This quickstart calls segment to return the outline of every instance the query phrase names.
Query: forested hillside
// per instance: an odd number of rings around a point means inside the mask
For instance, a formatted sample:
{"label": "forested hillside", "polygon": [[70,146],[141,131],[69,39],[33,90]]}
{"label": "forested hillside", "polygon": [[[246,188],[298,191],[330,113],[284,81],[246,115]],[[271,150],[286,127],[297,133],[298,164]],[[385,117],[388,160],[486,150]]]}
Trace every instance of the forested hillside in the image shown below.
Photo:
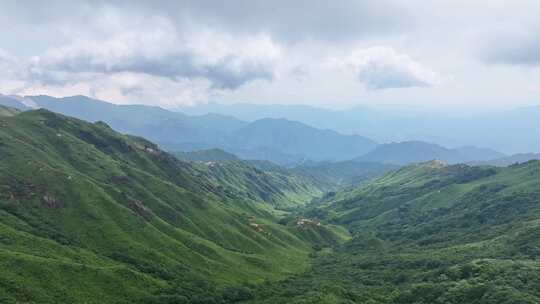
{"label": "forested hillside", "polygon": [[533,303],[540,303],[539,247],[538,237],[540,230],[540,162],[534,161],[504,169],[489,167],[449,166],[439,162],[431,162],[402,168],[357,188],[340,192],[327,198],[325,202],[313,207],[305,213],[329,223],[341,224],[349,228],[353,234],[353,239],[340,246],[318,252],[310,271],[281,282],[260,287],[252,303]]}
{"label": "forested hillside", "polygon": [[[89,123],[43,110],[23,112],[11,111],[0,118],[0,265],[0,299],[7,303],[54,303],[66,301],[76,303],[429,303],[538,303],[540,299],[539,251],[540,211],[540,162],[532,161],[503,168],[485,166],[449,165],[438,160],[403,167],[357,185],[326,192],[328,185],[305,173],[296,173],[264,163],[235,160],[183,162],[142,138],[118,134],[103,122]],[[331,177],[332,170],[315,171]]]}
{"label": "forested hillside", "polygon": [[[92,124],[43,110],[36,110],[0,119],[0,265],[0,300],[7,303],[33,302],[38,303],[151,303],[213,303],[214,299],[240,299],[244,297],[242,284],[260,282],[265,279],[276,279],[305,270],[313,246],[339,242],[348,235],[341,229],[325,226],[300,227],[288,222],[277,223],[284,211],[274,210],[274,204],[290,195],[299,204],[309,202],[311,190],[299,182],[298,188],[276,184],[271,179],[260,185],[256,179],[246,186],[230,181],[225,186],[219,179],[208,176],[208,170],[178,160],[144,139],[118,134],[101,122]],[[266,196],[258,195],[258,188],[270,187],[280,194],[274,200],[271,192]],[[230,168],[230,174],[235,174],[234,168]]]}

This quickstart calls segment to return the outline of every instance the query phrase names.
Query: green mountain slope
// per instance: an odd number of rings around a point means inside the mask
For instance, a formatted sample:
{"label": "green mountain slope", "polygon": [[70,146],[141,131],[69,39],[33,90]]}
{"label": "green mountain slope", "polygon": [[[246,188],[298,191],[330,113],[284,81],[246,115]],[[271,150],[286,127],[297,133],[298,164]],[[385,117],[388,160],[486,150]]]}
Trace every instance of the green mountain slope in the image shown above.
{"label": "green mountain slope", "polygon": [[301,175],[308,176],[331,188],[337,188],[354,185],[376,177],[380,176],[389,171],[399,167],[395,165],[377,163],[350,161],[342,161],[340,162],[325,162],[298,166],[291,169],[291,171]]}
{"label": "green mountain slope", "polygon": [[205,150],[200,150],[185,152],[175,152],[174,155],[181,160],[188,161],[197,161],[204,162],[217,161],[236,160],[240,160],[237,156],[233,154],[220,149],[207,149]]}
{"label": "green mountain slope", "polygon": [[307,213],[311,217],[317,216],[324,221],[343,224],[354,233],[353,239],[331,251],[324,250],[317,253],[310,271],[281,282],[266,285],[255,291],[255,297],[250,303],[487,303],[540,303],[540,264],[538,260],[540,253],[540,162],[534,161],[506,168],[472,167],[461,165],[448,166],[437,161],[402,168],[357,188],[339,192]]}
{"label": "green mountain slope", "polygon": [[[242,289],[238,284],[279,278],[305,269],[308,255],[314,243],[297,227],[278,224],[270,204],[264,201],[239,199],[228,196],[216,186],[216,181],[206,178],[199,168],[180,161],[143,139],[118,134],[101,122],[92,124],[39,109],[0,119],[0,265],[0,298],[2,302],[69,303],[130,303],[139,302],[206,303],[205,298],[242,298]],[[320,226],[316,231],[338,243],[342,232]]]}
{"label": "green mountain slope", "polygon": [[2,116],[6,117],[7,116],[13,116],[21,112],[15,108],[8,107],[6,106],[1,106],[0,104],[0,117]]}
{"label": "green mountain slope", "polygon": [[188,152],[178,152],[174,154],[179,159],[193,162],[192,166],[197,170],[197,176],[202,177],[206,180],[211,181],[218,190],[231,198],[259,202],[266,202],[277,208],[294,208],[307,204],[314,198],[322,196],[324,190],[329,187],[313,178],[301,175],[266,161],[247,161],[241,160],[234,155],[219,149],[211,149]]}
{"label": "green mountain slope", "polygon": [[200,170],[202,176],[218,185],[219,189],[228,195],[233,198],[259,202],[263,201],[270,204],[275,207],[282,209],[299,207],[308,203],[314,198],[322,196],[324,187],[315,181],[311,179],[298,175],[291,174],[285,171],[261,170],[244,161],[223,161],[219,162],[210,162],[193,164]]}

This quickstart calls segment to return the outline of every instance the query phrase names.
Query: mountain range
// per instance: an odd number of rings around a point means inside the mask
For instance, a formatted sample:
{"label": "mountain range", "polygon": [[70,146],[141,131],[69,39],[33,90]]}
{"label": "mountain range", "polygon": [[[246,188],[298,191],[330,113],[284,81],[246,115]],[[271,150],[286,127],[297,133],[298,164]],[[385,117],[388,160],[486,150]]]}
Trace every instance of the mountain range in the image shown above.
{"label": "mountain range", "polygon": [[507,110],[492,111],[486,114],[479,114],[467,111],[451,113],[432,112],[424,109],[408,109],[396,107],[381,108],[357,107],[341,110],[333,110],[300,105],[279,105],[233,104],[229,105],[212,103],[181,107],[176,110],[186,113],[201,115],[207,113],[214,113],[234,116],[245,121],[252,121],[263,118],[281,118],[298,121],[319,128],[331,129],[347,134],[359,134],[373,139],[378,142],[397,142],[417,140],[435,143],[447,147],[473,146],[486,147],[508,154],[512,154],[528,152],[540,152],[540,145],[535,136],[540,130],[540,123],[537,118],[540,114],[540,107],[530,107]]}
{"label": "mountain range", "polygon": [[469,164],[476,165],[488,165],[493,166],[504,167],[516,164],[523,163],[533,160],[540,160],[540,153],[521,153],[515,154],[510,156],[498,158],[490,160],[470,162]]}
{"label": "mountain range", "polygon": [[191,116],[154,107],[138,105],[116,105],[82,96],[55,98],[48,96],[1,96],[0,104],[22,110],[33,108],[45,108],[55,112],[92,122],[103,121],[120,132],[144,137],[150,139],[169,151],[185,151],[215,148],[220,148],[231,152],[243,158],[269,160],[282,164],[294,163],[306,159],[318,161],[325,160],[345,160],[365,153],[377,146],[375,142],[362,136],[341,134],[334,131],[317,129],[298,122],[281,119],[263,119],[249,123],[240,120],[233,117],[215,114],[208,114],[197,116]]}
{"label": "mountain range", "polygon": [[[362,162],[376,162],[399,165],[436,159],[440,159],[451,163],[477,161],[485,161],[506,156],[491,149],[479,148],[472,146],[450,149],[427,142],[412,141],[379,145],[375,141],[360,135],[343,134],[329,129],[321,129],[309,126],[301,122],[280,118],[262,118],[251,122],[247,122],[232,116],[210,113],[199,115],[188,115],[155,107],[140,105],[117,105],[83,96],[56,98],[48,96],[9,96],[1,95],[0,104],[21,110],[44,108],[59,113],[92,122],[103,121],[122,133],[140,136],[150,139],[166,150],[175,152],[180,151],[191,151],[218,148],[234,154],[243,159],[256,160],[268,160],[280,165],[293,166],[311,161],[319,162],[355,160]],[[347,115],[358,115],[355,120],[377,120],[378,116],[371,117],[371,112],[358,113],[353,111]],[[305,108],[300,106],[294,108],[301,119]],[[318,109],[315,117],[322,119],[326,112]],[[283,107],[280,111],[284,112],[289,108]],[[332,114],[327,119],[332,120]]]}
{"label": "mountain range", "polygon": [[332,223],[346,226],[353,235],[352,239],[330,251],[322,250],[316,253],[311,270],[286,281],[272,282],[259,286],[251,303],[377,303],[381,304],[430,303],[539,303],[540,290],[536,284],[540,282],[539,267],[540,199],[540,161],[534,161],[506,168],[474,167],[463,165],[446,165],[437,161],[403,167],[362,185],[328,194],[325,198],[305,210],[304,216],[318,218],[324,223]]}
{"label": "mountain range", "polygon": [[356,161],[365,162],[375,162],[387,164],[402,165],[424,162],[431,160],[442,160],[451,164],[468,162],[482,159],[486,161],[497,159],[506,156],[494,150],[483,148],[479,148],[471,146],[449,149],[436,144],[418,141],[407,141],[398,143],[382,144],[366,154],[355,159]]}
{"label": "mountain range", "polygon": [[268,161],[260,160],[242,160],[235,155],[219,149],[211,149],[207,150],[200,150],[188,152],[178,152],[173,155],[182,160],[199,163],[203,163],[210,168],[224,168],[235,164],[239,165],[242,163],[245,165],[251,166],[267,173],[272,173],[280,175],[293,175],[305,178],[315,184],[323,191],[328,191],[338,189],[347,186],[356,185],[381,175],[391,170],[399,168],[399,165],[386,164],[371,162],[361,162],[352,160],[335,162],[305,162],[293,167],[283,167]]}
{"label": "mountain range", "polygon": [[220,149],[214,148],[215,149],[199,150],[186,152],[182,152],[182,151],[174,153],[175,156],[180,159],[185,161],[208,162],[235,161],[240,159],[237,156],[233,154]]}
{"label": "mountain range", "polygon": [[2,302],[53,303],[61,302],[82,303],[206,303],[206,298],[242,299],[244,288],[237,284],[280,278],[307,268],[308,255],[314,244],[339,243],[347,238],[347,232],[340,228],[324,225],[299,228],[293,221],[278,223],[279,207],[300,206],[321,194],[321,190],[308,180],[297,176],[265,172],[244,164],[212,166],[183,162],[143,138],[119,134],[103,122],[89,123],[41,109],[0,117],[0,266],[0,297]]}
{"label": "mountain range", "polygon": [[[297,168],[283,168],[265,161],[245,161],[219,150],[172,155],[144,138],[118,133],[102,121],[92,123],[41,109],[20,111],[0,106],[0,298],[5,303],[253,303],[373,303],[377,304],[434,303],[539,303],[540,297],[538,267],[540,222],[539,161],[531,161],[506,167],[450,165],[438,160],[402,166],[365,163],[354,160],[326,163],[306,162]],[[359,176],[362,183],[348,183],[346,177]],[[466,148],[462,155],[474,155],[477,150]],[[363,179],[355,164],[369,176]],[[413,148],[424,143],[406,143]]]}

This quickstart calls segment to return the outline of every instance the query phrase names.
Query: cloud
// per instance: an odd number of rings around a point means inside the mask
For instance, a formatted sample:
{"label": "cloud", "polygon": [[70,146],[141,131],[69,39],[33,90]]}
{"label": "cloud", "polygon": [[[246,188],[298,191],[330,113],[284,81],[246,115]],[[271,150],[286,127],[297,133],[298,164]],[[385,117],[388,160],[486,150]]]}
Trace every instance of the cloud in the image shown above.
{"label": "cloud", "polygon": [[51,49],[43,55],[34,58],[31,69],[33,76],[45,82],[69,82],[75,74],[84,75],[127,73],[137,73],[168,78],[174,81],[199,78],[209,80],[213,89],[227,89],[234,90],[248,82],[260,79],[273,80],[275,65],[280,55],[280,48],[268,37],[263,35],[247,39],[235,38],[222,34],[209,31],[192,34],[180,34],[165,23],[155,27],[151,30],[132,32],[125,32],[104,40],[87,40],[77,41],[65,46]]}
{"label": "cloud", "polygon": [[60,84],[35,82],[18,88],[14,93],[21,95],[38,95],[42,94],[59,97],[78,95],[84,95],[121,104],[137,104],[158,105],[163,107],[172,108],[182,105],[191,105],[202,100],[206,100],[211,92],[207,82],[200,80],[192,80],[186,79],[178,81],[174,81],[167,78],[157,77],[145,74],[135,73],[114,73],[116,74],[105,75],[95,78],[90,78],[86,79],[80,78],[67,83]]}
{"label": "cloud", "polygon": [[3,72],[0,75],[3,75],[12,77],[17,74],[19,70],[17,67],[20,62],[19,62],[18,58],[17,58],[1,48],[0,49],[0,70]]}
{"label": "cloud", "polygon": [[[0,58],[0,93],[14,94],[31,91],[37,94],[84,94],[117,102],[153,103],[167,106],[205,101],[230,102],[282,102],[326,105],[393,102],[416,103],[467,103],[471,100],[536,103],[538,98],[523,87],[538,83],[540,69],[524,75],[522,69],[490,69],[481,63],[534,66],[539,64],[538,20],[536,12],[540,9],[540,0],[515,0],[510,11],[506,0],[481,0],[473,2],[462,0],[429,2],[417,0],[345,0],[335,3],[324,0],[235,0],[225,1],[203,0],[116,0],[104,1],[82,0],[23,1],[3,0],[0,4],[0,45],[8,54]],[[320,66],[331,55],[337,67],[330,71]],[[492,35],[499,35],[479,56],[478,49]],[[358,88],[360,82],[370,91],[384,91],[384,94],[369,94]],[[393,90],[391,88],[434,87],[429,90]],[[508,98],[502,88],[522,94]],[[438,73],[445,76],[441,86]],[[452,75],[454,82],[445,81]]]}
{"label": "cloud", "polygon": [[358,80],[364,84],[368,90],[379,90],[395,88],[424,87],[432,86],[438,82],[438,76],[432,71],[415,61],[405,54],[400,54],[390,47],[377,46],[363,49],[357,49],[352,51],[349,55],[342,58],[338,58],[334,57],[329,59],[326,64],[327,66],[345,69],[353,71]]}
{"label": "cloud", "polygon": [[22,79],[21,72],[21,64],[17,58],[4,50],[0,48],[0,92],[10,92],[19,88],[25,85],[25,83]]}
{"label": "cloud", "polygon": [[527,66],[535,66],[540,65],[540,34],[533,31],[520,30],[510,33],[504,34],[500,34],[496,37],[491,39],[483,45],[482,50],[480,55],[483,60],[488,63]]}
{"label": "cloud", "polygon": [[[301,0],[297,1],[283,0],[276,0],[272,1],[262,0],[215,1],[210,0],[195,0],[191,1],[167,1],[169,10],[173,12],[185,12],[192,16],[197,16],[197,22],[204,24],[227,29],[239,33],[257,33],[264,32],[269,34],[276,39],[291,42],[296,42],[308,39],[312,39],[333,42],[347,40],[355,40],[361,37],[371,36],[384,33],[399,33],[413,26],[413,21],[407,8],[395,1],[383,0],[343,0],[338,3],[322,0]],[[173,14],[175,20],[181,20],[178,15]]]}
{"label": "cloud", "polygon": [[[202,101],[227,91],[234,91],[251,82],[259,80],[272,81],[276,76],[276,70],[282,56],[281,47],[266,34],[247,36],[233,35],[211,28],[183,29],[179,31],[169,19],[158,16],[135,17],[115,9],[103,11],[85,30],[94,34],[69,33],[78,37],[58,46],[53,46],[34,56],[16,58],[0,50],[0,79],[4,77],[14,80],[9,83],[4,79],[0,88],[3,92],[13,94],[49,94],[55,96],[82,94],[122,103],[136,103],[155,104],[170,107]],[[97,28],[92,32],[91,27]],[[12,70],[16,72],[7,74]]]}
{"label": "cloud", "polygon": [[[277,41],[296,43],[303,40],[342,41],[353,41],[363,37],[370,37],[378,34],[401,33],[414,26],[411,10],[407,6],[391,0],[342,0],[338,4],[323,0],[300,0],[296,1],[280,0],[269,1],[263,0],[237,0],[225,1],[203,0],[164,0],[148,1],[142,0],[124,1],[120,0],[104,1],[81,0],[76,2],[65,0],[54,0],[46,2],[34,0],[24,1],[4,0],[0,12],[0,25],[8,26],[13,23],[22,23],[26,28],[44,35],[56,36],[68,33],[91,34],[97,19],[104,20],[111,14],[128,16],[134,19],[158,17],[169,20],[176,30],[181,31],[187,28],[195,29],[200,27],[220,29],[226,32],[249,35],[267,34]],[[101,29],[105,31],[118,26],[122,27],[126,20],[121,17],[116,23],[114,18],[110,18]],[[51,28],[53,32],[38,32],[44,26]]]}

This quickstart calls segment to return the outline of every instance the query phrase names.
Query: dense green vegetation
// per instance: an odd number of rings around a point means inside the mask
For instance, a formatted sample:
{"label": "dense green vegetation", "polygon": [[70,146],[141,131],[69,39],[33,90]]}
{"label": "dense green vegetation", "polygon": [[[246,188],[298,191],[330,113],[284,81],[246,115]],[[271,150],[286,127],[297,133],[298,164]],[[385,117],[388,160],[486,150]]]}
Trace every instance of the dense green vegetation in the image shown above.
{"label": "dense green vegetation", "polygon": [[[0,114],[0,303],[15,303],[377,303],[381,304],[540,303],[540,160],[502,168],[483,166],[451,165],[436,161],[407,166],[355,186],[324,193],[325,185],[305,172],[296,174],[268,163],[232,160],[185,162],[161,150],[154,144],[141,138],[118,134],[102,121],[92,124],[43,110]],[[322,170],[318,174],[333,174]]]}
{"label": "dense green vegetation", "polygon": [[437,161],[403,168],[362,186],[329,196],[324,203],[313,207],[307,212],[328,222],[346,225],[353,233],[353,239],[342,245],[318,252],[309,271],[280,282],[265,285],[257,289],[250,303],[532,303],[540,303],[540,275],[538,258],[540,254],[540,162],[535,161],[502,169],[489,167],[447,166]]}
{"label": "dense green vegetation", "polygon": [[300,207],[321,196],[329,186],[311,177],[298,174],[267,161],[253,161],[241,160],[234,155],[219,149],[212,149],[187,152],[177,152],[173,154],[179,159],[192,162],[191,166],[196,170],[195,177],[201,177],[210,182],[221,192],[232,198],[258,202],[263,201],[281,209],[288,209]]}
{"label": "dense green vegetation", "polygon": [[[175,152],[174,155],[181,160],[199,163],[196,165],[207,173],[208,179],[217,179],[220,183],[231,185],[234,189],[237,185],[243,188],[258,187],[267,183],[264,181],[270,179],[275,186],[282,190],[286,190],[292,187],[293,195],[282,196],[282,202],[286,205],[298,206],[298,200],[289,201],[296,194],[306,192],[307,196],[300,199],[301,206],[308,199],[321,196],[323,191],[327,192],[350,186],[356,185],[382,175],[387,172],[400,167],[395,165],[387,164],[351,161],[328,162],[308,162],[292,167],[284,167],[268,161],[260,160],[241,160],[233,154],[227,152],[220,149],[210,149],[185,152]],[[270,186],[260,188],[254,191],[260,195],[270,196],[278,191]],[[252,180],[256,181],[256,185],[250,185]],[[232,184],[227,180],[232,179]]]}
{"label": "dense green vegetation", "polygon": [[19,113],[20,111],[14,108],[3,106],[0,105],[0,117],[3,116],[13,116]]}
{"label": "dense green vegetation", "polygon": [[307,204],[314,198],[322,195],[324,187],[314,180],[298,175],[291,174],[285,171],[262,170],[255,167],[244,161],[223,161],[219,162],[194,163],[193,166],[198,169],[197,176],[201,176],[212,182],[221,190],[232,198],[256,201],[263,201],[272,205],[280,209],[288,209],[298,207]]}
{"label": "dense green vegetation", "polygon": [[326,162],[310,164],[306,164],[294,167],[291,171],[300,175],[310,177],[319,183],[326,186],[325,189],[331,189],[333,190],[353,185],[357,185],[363,182],[382,175],[387,172],[399,167],[395,165],[369,162],[362,162],[351,160],[350,161],[332,162]]}
{"label": "dense green vegetation", "polygon": [[[307,203],[312,190],[299,183],[293,187],[285,183],[275,185],[273,179],[251,179],[249,185],[239,185],[255,168],[227,168],[223,179],[210,172],[214,169],[179,161],[144,139],[118,134],[101,122],[92,124],[38,109],[0,119],[0,302],[71,303],[214,303],[222,298],[230,301],[246,298],[244,284],[278,279],[305,270],[312,247],[339,243],[348,233],[338,228],[315,225],[306,228],[294,224],[294,220],[280,220],[285,213],[274,209],[274,205],[290,196],[290,202]],[[263,195],[257,191],[270,187],[276,194]],[[227,179],[227,185],[221,181],[236,175],[240,176],[237,180]]]}

